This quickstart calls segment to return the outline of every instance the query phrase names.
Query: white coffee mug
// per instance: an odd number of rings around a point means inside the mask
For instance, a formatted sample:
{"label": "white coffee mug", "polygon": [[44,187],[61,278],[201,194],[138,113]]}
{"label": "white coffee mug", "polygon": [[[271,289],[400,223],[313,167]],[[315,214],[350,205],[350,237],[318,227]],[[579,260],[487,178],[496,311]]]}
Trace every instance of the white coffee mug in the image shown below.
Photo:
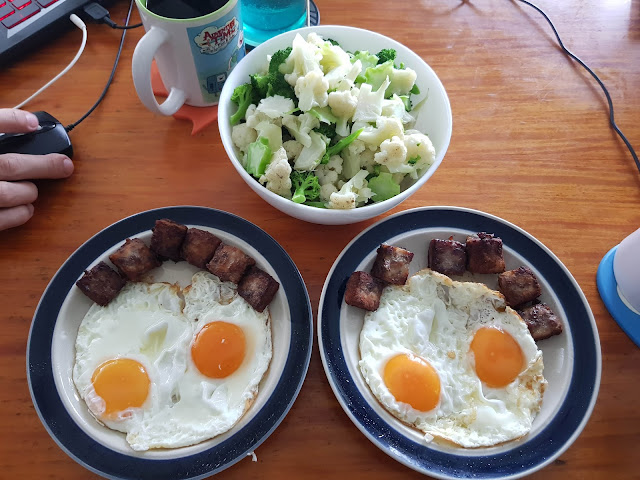
{"label": "white coffee mug", "polygon": [[[173,115],[185,104],[193,106],[203,107],[217,104],[223,85],[232,69],[245,54],[245,50],[239,0],[231,0],[219,9],[207,15],[191,19],[173,19],[160,16],[147,9],[146,4],[147,0],[135,0],[146,32],[137,45],[133,54],[132,69],[133,79],[137,94],[144,105],[152,112],[164,115]],[[151,68],[154,57],[163,82],[169,94],[165,101],[160,104],[156,101],[151,84]]]}

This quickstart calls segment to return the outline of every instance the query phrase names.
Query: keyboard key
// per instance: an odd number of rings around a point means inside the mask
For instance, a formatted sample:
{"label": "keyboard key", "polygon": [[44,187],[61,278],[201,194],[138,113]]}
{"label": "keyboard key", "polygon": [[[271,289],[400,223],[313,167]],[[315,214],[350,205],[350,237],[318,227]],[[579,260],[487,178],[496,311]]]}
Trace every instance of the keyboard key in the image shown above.
{"label": "keyboard key", "polygon": [[3,5],[5,6],[0,6],[0,21],[3,20],[14,13],[14,9],[9,5]]}
{"label": "keyboard key", "polygon": [[21,10],[32,2],[32,0],[13,0],[12,3],[15,9]]}
{"label": "keyboard key", "polygon": [[[37,0],[37,2],[41,7],[45,8],[57,2],[59,0]],[[4,0],[0,0],[0,2],[2,1]]]}
{"label": "keyboard key", "polygon": [[32,2],[27,5],[25,5],[22,9],[17,11],[12,15],[11,15],[0,22],[7,28],[12,28],[34,15],[40,11],[40,7]]}

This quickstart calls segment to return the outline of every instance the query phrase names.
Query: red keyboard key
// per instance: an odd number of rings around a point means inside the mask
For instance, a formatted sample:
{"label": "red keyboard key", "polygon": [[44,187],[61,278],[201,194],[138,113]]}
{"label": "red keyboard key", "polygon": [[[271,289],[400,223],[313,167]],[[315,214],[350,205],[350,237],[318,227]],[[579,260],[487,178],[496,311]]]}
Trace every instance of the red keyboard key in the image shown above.
{"label": "red keyboard key", "polygon": [[[41,7],[45,8],[57,2],[59,0],[37,0],[37,2]],[[1,1],[3,0],[0,0]]]}
{"label": "red keyboard key", "polygon": [[14,14],[15,10],[8,4],[6,5],[0,6],[0,21],[1,21],[13,14]]}
{"label": "red keyboard key", "polygon": [[40,11],[40,9],[38,5],[32,2],[25,6],[20,10],[17,11],[12,15],[2,20],[2,24],[7,28],[12,28],[26,20]]}
{"label": "red keyboard key", "polygon": [[0,7],[2,7],[6,4],[6,0],[0,0]]}
{"label": "red keyboard key", "polygon": [[23,9],[25,7],[30,4],[32,0],[13,0],[12,3],[14,7],[15,8],[19,10]]}

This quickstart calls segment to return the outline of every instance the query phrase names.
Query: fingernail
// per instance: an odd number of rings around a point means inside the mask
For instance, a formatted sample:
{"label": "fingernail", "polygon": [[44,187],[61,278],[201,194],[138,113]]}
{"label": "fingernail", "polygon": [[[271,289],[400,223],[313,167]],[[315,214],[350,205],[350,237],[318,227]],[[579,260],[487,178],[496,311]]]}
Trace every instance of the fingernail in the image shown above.
{"label": "fingernail", "polygon": [[72,174],[74,169],[74,167],[73,163],[70,159],[66,158],[63,163],[63,172],[68,176]]}
{"label": "fingernail", "polygon": [[26,114],[26,118],[27,124],[30,128],[34,129],[38,127],[39,125],[39,121],[37,117],[33,114],[28,112]]}

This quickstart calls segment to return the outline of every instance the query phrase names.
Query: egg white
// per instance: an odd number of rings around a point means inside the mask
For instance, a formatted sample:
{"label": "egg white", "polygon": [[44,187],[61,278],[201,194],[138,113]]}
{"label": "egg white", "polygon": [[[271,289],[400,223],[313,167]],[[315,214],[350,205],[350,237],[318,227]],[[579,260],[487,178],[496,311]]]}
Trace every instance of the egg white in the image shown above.
{"label": "egg white", "polygon": [[[516,313],[505,305],[503,297],[480,283],[454,282],[444,275],[425,269],[412,276],[405,286],[389,286],[384,289],[379,308],[374,312],[367,313],[360,336],[360,370],[372,392],[384,407],[393,415],[430,436],[444,438],[464,447],[478,447],[494,445],[521,437],[527,433],[540,407],[546,382],[542,374],[543,367],[542,354],[537,348],[525,324]],[[497,327],[510,334],[520,346],[525,360],[525,368],[515,380],[504,388],[490,388],[483,384],[475,373],[473,355],[470,351],[470,345],[476,331],[483,326]],[[383,379],[384,367],[390,358],[403,353],[417,355],[430,363],[439,375],[441,386],[440,401],[433,410],[426,412],[416,410],[406,403],[398,402],[386,386]]]}
{"label": "egg white", "polygon": [[[186,368],[186,348],[191,337],[192,327],[182,314],[183,302],[178,288],[167,284],[128,283],[114,300],[106,308],[93,304],[80,325],[76,341],[76,359],[73,371],[73,380],[80,395],[86,402],[92,414],[101,422],[115,430],[129,432],[136,430],[144,419],[169,405],[172,392]],[[131,408],[114,418],[103,418],[104,402],[96,393],[91,382],[94,371],[104,362],[118,358],[128,358],[138,361],[145,369],[150,380],[150,391],[145,403],[139,408]]]}
{"label": "egg white", "polygon": [[[258,391],[259,383],[267,370],[272,356],[272,345],[269,310],[257,312],[238,294],[236,284],[222,282],[214,275],[201,271],[193,276],[191,285],[183,291],[178,286],[161,283],[150,284],[129,282],[107,307],[93,305],[81,323],[76,340],[76,359],[73,371],[73,383],[94,417],[109,428],[126,433],[126,439],[133,450],[140,451],[156,448],[173,448],[192,445],[226,432],[236,424],[250,406]],[[191,343],[204,324],[217,320],[233,323],[242,328],[246,341],[245,360],[234,373],[223,379],[212,379],[200,374],[191,357]],[[96,393],[91,382],[94,371],[106,360],[128,358],[138,361],[146,370],[150,380],[149,396],[141,407],[128,409],[111,418],[103,417],[105,403]]]}
{"label": "egg white", "polygon": [[[194,326],[187,350],[186,368],[174,390],[174,402],[170,409],[161,410],[141,423],[143,428],[128,438],[133,449],[170,448],[192,445],[226,432],[236,424],[250,406],[258,391],[259,383],[267,370],[272,356],[272,344],[268,308],[263,312],[257,312],[238,294],[234,284],[222,282],[215,276],[203,271],[195,274],[185,294],[184,315]],[[236,371],[227,377],[219,379],[209,378],[199,372],[192,359],[190,350],[194,337],[208,323],[221,320],[242,327],[246,342],[245,360]]]}

